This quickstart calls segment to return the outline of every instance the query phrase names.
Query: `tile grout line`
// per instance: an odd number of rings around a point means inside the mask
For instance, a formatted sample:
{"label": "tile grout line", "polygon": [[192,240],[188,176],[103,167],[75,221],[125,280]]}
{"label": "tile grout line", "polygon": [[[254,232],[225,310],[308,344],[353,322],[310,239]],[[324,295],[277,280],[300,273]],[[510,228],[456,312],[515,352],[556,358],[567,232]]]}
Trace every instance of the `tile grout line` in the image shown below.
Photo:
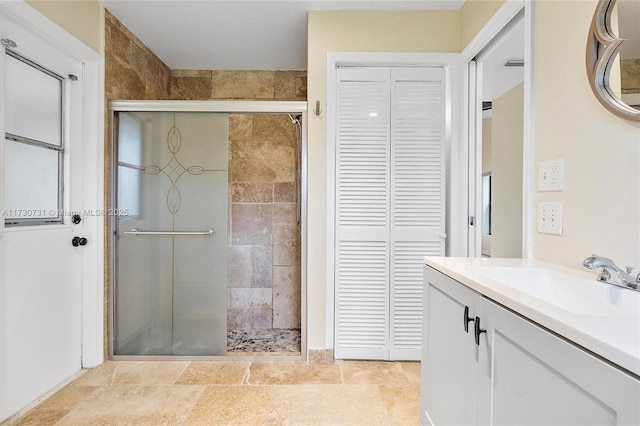
{"label": "tile grout line", "polygon": [[246,385],[250,386],[249,380],[250,378],[250,368],[252,364],[252,361],[249,361],[246,368],[242,379],[241,384],[242,385],[246,384]]}
{"label": "tile grout line", "polygon": [[188,361],[185,365],[182,370],[177,376],[176,378],[171,385],[173,386],[177,385],[177,383],[182,376],[186,371],[193,361]]}

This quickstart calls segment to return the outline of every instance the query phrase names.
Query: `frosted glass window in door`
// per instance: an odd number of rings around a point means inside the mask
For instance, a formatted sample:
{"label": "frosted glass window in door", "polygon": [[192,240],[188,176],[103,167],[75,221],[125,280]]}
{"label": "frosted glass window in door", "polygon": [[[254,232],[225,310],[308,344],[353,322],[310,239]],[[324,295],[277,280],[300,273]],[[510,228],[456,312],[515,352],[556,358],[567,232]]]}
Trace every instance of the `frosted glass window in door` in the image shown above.
{"label": "frosted glass window in door", "polygon": [[5,57],[4,73],[5,77],[5,132],[25,138],[58,146],[62,146],[62,83],[61,78],[24,59],[19,59],[7,53]]}
{"label": "frosted glass window in door", "polygon": [[3,68],[5,133],[4,137],[3,174],[3,214],[6,226],[41,225],[62,222],[63,176],[64,149],[63,138],[63,79],[52,72],[7,49]]}
{"label": "frosted glass window in door", "polygon": [[56,218],[58,214],[59,193],[58,189],[59,185],[59,155],[57,151],[45,149],[27,144],[5,140],[5,158],[10,161],[5,161],[4,202],[4,218]]}

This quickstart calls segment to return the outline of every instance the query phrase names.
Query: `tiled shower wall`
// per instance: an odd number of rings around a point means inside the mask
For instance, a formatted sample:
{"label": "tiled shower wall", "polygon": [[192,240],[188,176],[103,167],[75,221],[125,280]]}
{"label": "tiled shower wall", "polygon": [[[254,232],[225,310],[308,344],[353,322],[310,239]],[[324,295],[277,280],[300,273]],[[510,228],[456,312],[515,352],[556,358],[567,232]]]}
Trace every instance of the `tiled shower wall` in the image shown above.
{"label": "tiled shower wall", "polygon": [[229,165],[230,221],[228,268],[229,297],[228,302],[227,321],[229,330],[255,330],[277,328],[300,328],[300,232],[297,220],[296,164],[297,160],[295,129],[287,115],[241,115],[235,114],[230,116],[230,161]]}
{"label": "tiled shower wall", "polygon": [[[172,70],[106,9],[105,14],[105,101],[119,99],[227,100],[291,100],[306,101],[307,92],[306,70]],[[267,214],[254,219],[259,223],[263,223],[270,235],[271,244],[236,244],[232,242],[233,234],[229,235],[230,255],[236,250],[244,253],[245,267],[247,247],[251,247],[252,258],[250,270],[251,284],[244,278],[236,280],[230,267],[230,287],[244,290],[234,290],[233,309],[229,298],[229,325],[240,325],[237,318],[245,318],[242,327],[258,328],[263,326],[289,328],[300,328],[299,254],[295,265],[289,265],[293,250],[284,255],[284,247],[296,247],[299,253],[299,243],[287,237],[292,222],[282,223],[288,212],[290,218],[292,201],[275,201],[284,199],[291,200],[291,186],[296,179],[267,181],[265,177],[250,181],[238,181],[232,168],[230,178],[230,196],[244,185],[249,189],[235,195],[237,201],[231,200],[230,223],[233,227],[234,205],[237,219],[252,208]],[[244,148],[237,151],[238,155],[265,155],[265,148],[246,151],[249,132],[254,137],[254,118],[258,117],[256,137],[266,143],[272,138],[281,145],[283,141],[264,132],[265,126],[275,125],[286,127],[287,139],[296,137],[293,126],[285,115],[278,118],[267,116],[231,116],[231,138]],[[251,203],[248,192],[261,185],[273,185],[272,202]],[[107,350],[107,316],[110,311],[107,302],[109,276],[105,282],[105,354]],[[110,137],[105,137],[106,169],[109,173],[111,146]],[[105,229],[106,255],[105,271],[109,271],[109,242]],[[267,266],[269,254],[272,260],[270,278]],[[265,315],[270,309],[273,316],[271,320]],[[246,320],[251,312],[251,323]],[[265,303],[255,303],[261,298]],[[267,298],[271,291],[271,303]],[[289,311],[287,304],[294,305]],[[273,217],[269,226],[269,219],[264,217]],[[108,174],[105,181],[111,182]],[[253,252],[257,260],[254,265]],[[269,119],[276,120],[269,125]],[[239,221],[235,227],[239,231]]]}

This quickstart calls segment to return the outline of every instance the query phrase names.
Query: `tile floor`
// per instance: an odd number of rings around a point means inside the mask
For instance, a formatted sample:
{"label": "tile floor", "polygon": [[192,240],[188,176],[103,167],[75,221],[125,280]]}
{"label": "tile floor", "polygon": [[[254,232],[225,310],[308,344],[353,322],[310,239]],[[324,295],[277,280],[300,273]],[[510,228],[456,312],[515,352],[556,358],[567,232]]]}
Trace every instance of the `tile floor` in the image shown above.
{"label": "tile floor", "polygon": [[343,361],[330,365],[311,365],[297,361],[109,361],[87,372],[20,418],[8,420],[1,425],[231,425],[418,425],[420,363],[410,362]]}

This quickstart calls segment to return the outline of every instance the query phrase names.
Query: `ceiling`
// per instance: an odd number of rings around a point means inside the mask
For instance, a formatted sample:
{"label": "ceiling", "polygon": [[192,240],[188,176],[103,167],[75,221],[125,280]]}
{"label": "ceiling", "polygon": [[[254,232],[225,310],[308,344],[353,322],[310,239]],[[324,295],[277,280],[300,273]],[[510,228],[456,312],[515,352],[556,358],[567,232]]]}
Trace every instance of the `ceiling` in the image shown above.
{"label": "ceiling", "polygon": [[504,67],[505,61],[517,59],[521,60],[524,58],[525,36],[525,29],[524,20],[520,20],[506,33],[498,40],[491,45],[478,60],[482,65],[483,87],[483,101],[493,101],[524,81],[524,67]]}
{"label": "ceiling", "polygon": [[465,0],[231,0],[203,0],[199,1],[179,0],[104,0],[100,2],[172,69],[201,69],[238,70],[277,69],[307,69],[307,13],[311,10],[459,10]]}

